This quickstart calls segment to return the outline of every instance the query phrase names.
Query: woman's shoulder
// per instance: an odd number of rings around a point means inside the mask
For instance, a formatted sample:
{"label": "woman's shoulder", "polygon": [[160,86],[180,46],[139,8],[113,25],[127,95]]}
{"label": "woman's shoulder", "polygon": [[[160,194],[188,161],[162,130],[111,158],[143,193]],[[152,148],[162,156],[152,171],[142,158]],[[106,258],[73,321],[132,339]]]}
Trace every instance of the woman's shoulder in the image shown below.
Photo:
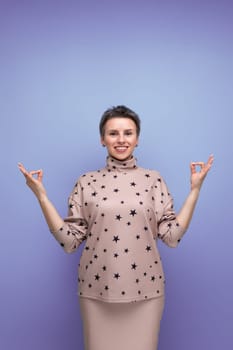
{"label": "woman's shoulder", "polygon": [[140,167],[140,166],[137,168],[138,172],[139,172],[143,174],[144,174],[144,176],[149,178],[150,177],[157,177],[155,178],[161,177],[161,175],[159,171],[155,169]]}
{"label": "woman's shoulder", "polygon": [[83,173],[78,177],[77,182],[82,182],[87,180],[90,181],[88,180],[96,181],[94,180],[101,176],[106,172],[106,169],[104,168],[95,170],[88,171]]}

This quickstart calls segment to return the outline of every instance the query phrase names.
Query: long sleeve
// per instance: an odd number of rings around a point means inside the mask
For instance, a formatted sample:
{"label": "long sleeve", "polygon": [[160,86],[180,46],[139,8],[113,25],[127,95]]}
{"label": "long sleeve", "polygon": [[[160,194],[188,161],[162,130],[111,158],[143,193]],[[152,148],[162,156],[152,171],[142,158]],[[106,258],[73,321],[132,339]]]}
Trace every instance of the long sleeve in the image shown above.
{"label": "long sleeve", "polygon": [[173,198],[169,192],[166,184],[162,177],[159,177],[155,186],[160,191],[156,191],[159,198],[157,198],[157,208],[159,208],[158,213],[158,238],[162,239],[162,241],[170,247],[176,247],[180,241],[185,232],[185,230],[179,224],[177,220],[175,210],[174,212]]}
{"label": "long sleeve", "polygon": [[64,221],[64,225],[57,231],[52,233],[56,239],[67,253],[71,253],[75,251],[84,240],[86,239],[88,226],[87,222],[84,216],[83,200],[82,195],[82,189],[78,181],[77,182],[69,198],[68,203],[68,214]]}

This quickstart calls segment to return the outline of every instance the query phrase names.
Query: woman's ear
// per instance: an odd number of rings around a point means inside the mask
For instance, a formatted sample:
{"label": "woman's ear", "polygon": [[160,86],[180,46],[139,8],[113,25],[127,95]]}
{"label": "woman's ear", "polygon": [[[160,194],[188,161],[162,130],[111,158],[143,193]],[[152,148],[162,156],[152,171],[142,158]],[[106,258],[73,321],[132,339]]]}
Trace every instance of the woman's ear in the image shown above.
{"label": "woman's ear", "polygon": [[106,146],[104,142],[103,137],[101,137],[100,141],[103,147],[105,147]]}

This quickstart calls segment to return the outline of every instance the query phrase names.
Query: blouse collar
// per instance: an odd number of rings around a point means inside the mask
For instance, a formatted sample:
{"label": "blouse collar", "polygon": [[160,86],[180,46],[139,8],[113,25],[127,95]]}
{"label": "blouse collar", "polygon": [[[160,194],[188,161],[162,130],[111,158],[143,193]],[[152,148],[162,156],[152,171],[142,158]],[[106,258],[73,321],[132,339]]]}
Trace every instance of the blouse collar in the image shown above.
{"label": "blouse collar", "polygon": [[109,170],[115,170],[122,171],[132,169],[136,169],[137,167],[137,159],[133,156],[129,159],[124,161],[118,160],[110,156],[107,156],[106,163],[106,168]]}

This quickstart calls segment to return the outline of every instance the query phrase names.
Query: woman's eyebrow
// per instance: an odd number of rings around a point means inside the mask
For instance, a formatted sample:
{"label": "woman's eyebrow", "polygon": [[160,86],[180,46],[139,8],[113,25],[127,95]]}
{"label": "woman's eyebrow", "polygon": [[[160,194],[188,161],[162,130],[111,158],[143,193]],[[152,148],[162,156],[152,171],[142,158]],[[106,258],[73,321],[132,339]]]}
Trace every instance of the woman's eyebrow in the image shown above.
{"label": "woman's eyebrow", "polygon": [[[116,129],[109,129],[106,131],[110,132],[114,132],[112,131],[117,132],[120,130]],[[122,131],[133,131],[133,129],[125,129]]]}

